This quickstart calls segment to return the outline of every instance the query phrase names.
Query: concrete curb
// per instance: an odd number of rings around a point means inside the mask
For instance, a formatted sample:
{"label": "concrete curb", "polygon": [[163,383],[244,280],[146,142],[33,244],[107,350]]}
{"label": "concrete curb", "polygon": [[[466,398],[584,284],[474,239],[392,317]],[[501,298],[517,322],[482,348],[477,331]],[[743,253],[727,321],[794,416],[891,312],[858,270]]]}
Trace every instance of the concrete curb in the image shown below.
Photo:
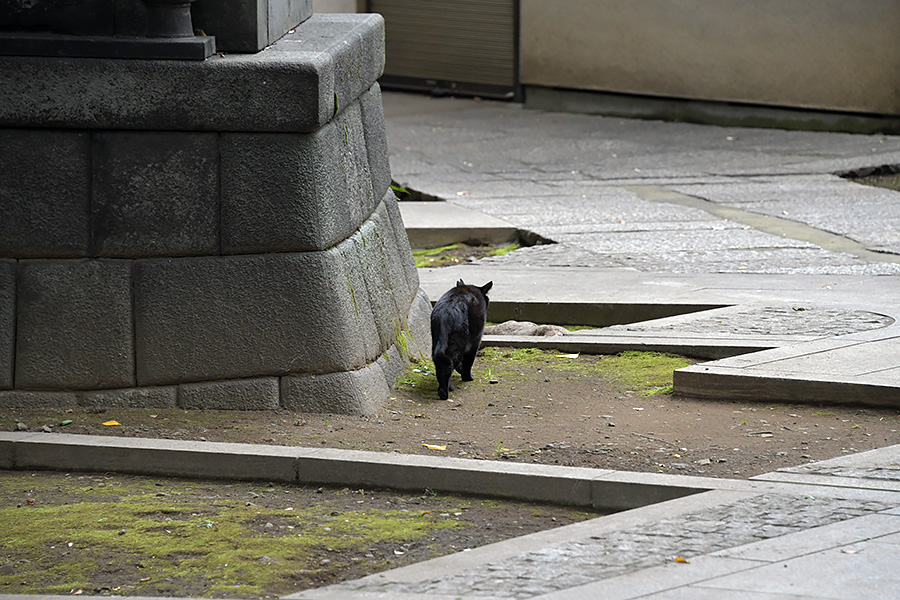
{"label": "concrete curb", "polygon": [[[723,486],[723,480],[662,474],[657,475],[582,468],[346,450],[80,435],[13,432],[0,434],[0,469],[46,469],[88,471],[112,471],[144,475],[291,482],[301,484],[343,485],[420,491],[426,489],[451,493],[474,494],[527,501],[545,502],[610,511],[620,511],[697,493]],[[745,487],[744,482],[729,482],[724,487]]]}
{"label": "concrete curb", "polygon": [[[0,436],[0,469],[44,469],[83,471],[111,471],[151,476],[274,481],[302,484],[359,486],[421,491],[427,489],[451,493],[473,494],[525,501],[545,502],[610,511],[622,511],[714,490],[760,493],[782,488],[786,482],[761,477],[750,480],[738,480],[611,470],[350,450],[68,434],[19,432],[2,432]],[[808,486],[789,483],[788,487],[799,490],[827,487],[843,488],[844,482],[811,479]],[[900,487],[887,485],[879,488],[887,492],[900,491]]]}

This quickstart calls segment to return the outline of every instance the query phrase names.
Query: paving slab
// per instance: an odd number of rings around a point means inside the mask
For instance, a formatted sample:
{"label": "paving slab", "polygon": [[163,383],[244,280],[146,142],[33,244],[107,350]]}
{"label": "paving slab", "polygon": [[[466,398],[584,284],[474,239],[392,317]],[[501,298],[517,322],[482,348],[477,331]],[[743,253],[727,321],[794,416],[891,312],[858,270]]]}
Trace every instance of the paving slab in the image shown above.
{"label": "paving slab", "polygon": [[519,229],[507,222],[479,211],[442,202],[423,202],[405,201],[399,203],[401,214],[411,246],[415,249],[436,248],[456,243],[473,241],[484,244],[498,245],[509,244],[519,239]]}

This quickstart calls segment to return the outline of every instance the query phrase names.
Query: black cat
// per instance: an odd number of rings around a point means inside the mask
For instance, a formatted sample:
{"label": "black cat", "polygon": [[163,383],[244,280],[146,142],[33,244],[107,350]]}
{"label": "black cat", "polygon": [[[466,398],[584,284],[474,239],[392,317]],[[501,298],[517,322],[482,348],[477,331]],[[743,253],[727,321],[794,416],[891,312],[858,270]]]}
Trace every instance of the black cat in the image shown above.
{"label": "black cat", "polygon": [[461,278],[455,287],[444,294],[436,303],[431,314],[432,354],[439,386],[438,391],[440,399],[448,399],[449,391],[454,389],[450,382],[451,374],[455,368],[460,374],[464,382],[473,380],[471,369],[479,348],[485,324],[489,300],[486,293],[492,288],[492,281],[480,287],[465,284]]}

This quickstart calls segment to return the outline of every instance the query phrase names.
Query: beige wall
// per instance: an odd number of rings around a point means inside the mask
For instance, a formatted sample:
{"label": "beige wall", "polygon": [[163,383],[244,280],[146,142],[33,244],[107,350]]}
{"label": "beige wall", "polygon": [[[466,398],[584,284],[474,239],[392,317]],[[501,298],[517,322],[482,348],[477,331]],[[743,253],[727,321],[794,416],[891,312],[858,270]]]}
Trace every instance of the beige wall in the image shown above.
{"label": "beige wall", "polygon": [[313,0],[313,9],[314,13],[349,13],[364,12],[366,3],[362,0]]}
{"label": "beige wall", "polygon": [[522,84],[590,90],[884,114],[900,115],[900,1],[888,0],[521,0],[520,76]]}

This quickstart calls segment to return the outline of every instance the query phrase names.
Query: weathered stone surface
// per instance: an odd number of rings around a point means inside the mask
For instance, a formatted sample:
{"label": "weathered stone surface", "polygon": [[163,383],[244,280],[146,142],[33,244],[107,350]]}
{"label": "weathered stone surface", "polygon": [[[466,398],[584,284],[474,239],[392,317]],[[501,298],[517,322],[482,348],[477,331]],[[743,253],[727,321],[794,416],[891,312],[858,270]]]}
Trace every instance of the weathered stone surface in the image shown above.
{"label": "weathered stone surface", "polygon": [[366,150],[372,181],[374,197],[381,199],[391,184],[391,175],[385,121],[380,86],[375,84],[362,95],[359,100],[362,111],[362,120],[365,133]]}
{"label": "weathered stone surface", "polygon": [[178,385],[178,407],[185,409],[191,409],[270,410],[279,408],[279,381],[277,377],[259,378],[234,380]]}
{"label": "weathered stone surface", "polygon": [[412,253],[409,240],[400,211],[397,199],[392,190],[388,189],[384,194],[382,199],[385,207],[384,218],[390,225],[394,240],[388,242],[393,252],[393,258],[403,273],[407,283],[406,288],[405,305],[411,303],[419,288],[419,276]]}
{"label": "weathered stone surface", "polygon": [[[43,131],[20,129],[0,129],[0,233],[0,256],[20,258],[45,257],[79,257],[88,255],[90,239],[89,222],[90,190],[90,140],[88,134],[79,132]],[[2,106],[4,93],[0,83],[0,113],[4,110]]]}
{"label": "weathered stone surface", "polygon": [[[381,238],[382,232],[379,221],[374,216],[360,228],[359,234],[361,241],[356,247],[359,259],[357,268],[362,272],[365,283],[365,292],[368,296],[368,304],[371,306],[380,341],[380,351],[384,351],[392,345],[402,324],[401,312],[394,297],[394,287],[398,280],[391,278],[387,267],[383,243]],[[407,314],[405,309],[402,314]]]}
{"label": "weathered stone surface", "polygon": [[140,385],[157,385],[304,372],[325,373],[356,368],[366,363],[360,336],[362,317],[354,308],[345,262],[335,250],[319,252],[138,261],[135,270],[135,297],[137,378]]}
{"label": "weathered stone surface", "polygon": [[396,384],[398,380],[405,372],[407,364],[407,358],[402,351],[399,344],[391,346],[378,360],[377,363],[383,374],[387,388],[393,388]]}
{"label": "weathered stone surface", "polygon": [[131,284],[130,279],[131,263],[126,261],[88,260],[42,261],[22,261],[19,265],[15,375],[16,387],[24,389],[91,389],[128,387],[134,385],[134,369]]}
{"label": "weathered stone surface", "polygon": [[80,406],[95,408],[115,408],[119,407],[132,408],[175,408],[177,404],[177,393],[178,389],[175,385],[166,387],[147,387],[103,390],[92,392],[87,392],[81,395]]}
{"label": "weathered stone surface", "polygon": [[218,160],[217,135],[210,133],[155,132],[98,132],[93,137],[93,234],[95,255],[113,257],[173,256],[215,254],[219,251]]}
{"label": "weathered stone surface", "polygon": [[337,189],[348,197],[350,220],[360,225],[368,218],[381,201],[381,195],[374,195],[372,180],[366,148],[366,141],[361,105],[357,100],[338,113],[333,123],[338,132],[339,138],[337,145],[340,154],[335,157],[339,164],[339,171],[335,173]]}
{"label": "weathered stone surface", "polygon": [[15,298],[16,292],[15,285],[16,265],[14,261],[0,259],[0,389],[8,389],[13,387],[13,364],[16,320],[15,311]]}
{"label": "weathered stone surface", "polygon": [[407,339],[407,354],[411,360],[427,360],[431,355],[430,317],[432,305],[428,297],[423,290],[418,289],[409,311],[407,327],[404,331],[404,335]]}
{"label": "weathered stone surface", "polygon": [[382,72],[384,61],[383,20],[379,14],[346,14],[342,15],[314,15],[263,53],[216,55],[204,61],[90,59],[26,57],[0,57],[0,126],[28,126],[97,129],[139,129],[173,131],[208,131],[313,132],[333,118],[337,106],[348,106],[375,82]]}
{"label": "weathered stone surface", "polygon": [[77,406],[77,398],[76,394],[68,392],[34,391],[8,390],[6,391],[0,391],[0,407],[11,408],[41,409],[48,408],[57,408],[67,406]]}
{"label": "weathered stone surface", "polygon": [[190,6],[194,28],[202,29],[207,35],[216,36],[216,47],[218,52],[256,52],[275,42],[292,28],[312,15],[312,0],[243,0],[239,2],[219,3],[201,3]]}
{"label": "weathered stone surface", "polygon": [[359,104],[355,103],[344,111],[339,118],[312,134],[261,134],[227,133],[222,135],[222,189],[223,253],[324,250],[347,238],[369,217],[376,204],[372,191]]}
{"label": "weathered stone surface", "polygon": [[334,248],[334,252],[340,253],[342,262],[347,265],[347,284],[349,288],[354,311],[359,318],[360,325],[359,334],[361,343],[364,350],[367,364],[375,361],[382,353],[384,349],[376,321],[377,310],[371,303],[365,271],[362,267],[363,251],[363,239],[362,232],[358,232]]}
{"label": "weathered stone surface", "polygon": [[281,378],[281,388],[282,406],[290,410],[327,413],[332,412],[356,414],[372,414],[379,408],[390,392],[380,365],[376,362],[357,370],[337,372],[320,375],[296,376],[286,376]]}

